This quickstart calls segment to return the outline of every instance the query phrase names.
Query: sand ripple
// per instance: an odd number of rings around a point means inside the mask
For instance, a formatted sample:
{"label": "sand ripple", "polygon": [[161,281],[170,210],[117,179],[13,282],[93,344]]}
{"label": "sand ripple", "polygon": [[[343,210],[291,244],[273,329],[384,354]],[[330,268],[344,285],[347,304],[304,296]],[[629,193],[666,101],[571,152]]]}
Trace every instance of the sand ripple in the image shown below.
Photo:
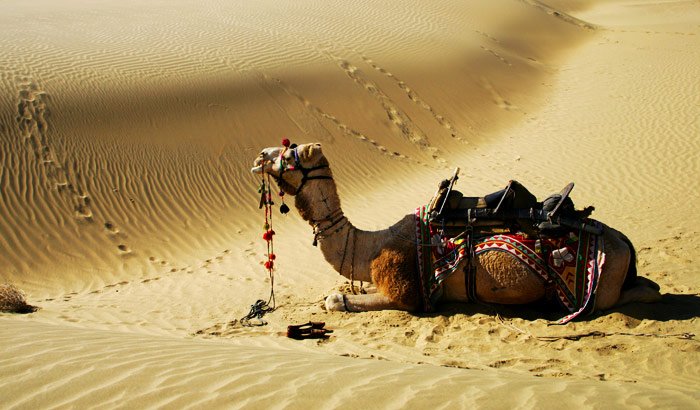
{"label": "sand ripple", "polygon": [[[8,377],[0,389],[8,407],[83,407],[98,403],[107,407],[142,407],[171,406],[184,407],[219,406],[280,408],[290,406],[365,406],[385,408],[425,407],[443,401],[446,394],[455,406],[485,405],[514,406],[533,408],[555,401],[564,405],[610,405],[609,397],[616,406],[639,406],[675,404],[694,406],[698,397],[694,394],[664,391],[653,386],[610,382],[593,385],[587,382],[540,380],[494,371],[461,370],[424,365],[405,365],[388,362],[361,360],[285,350],[234,346],[225,343],[140,336],[123,333],[54,326],[3,319],[0,342],[5,347],[0,355],[3,376]],[[518,393],[502,395],[503,389]]]}

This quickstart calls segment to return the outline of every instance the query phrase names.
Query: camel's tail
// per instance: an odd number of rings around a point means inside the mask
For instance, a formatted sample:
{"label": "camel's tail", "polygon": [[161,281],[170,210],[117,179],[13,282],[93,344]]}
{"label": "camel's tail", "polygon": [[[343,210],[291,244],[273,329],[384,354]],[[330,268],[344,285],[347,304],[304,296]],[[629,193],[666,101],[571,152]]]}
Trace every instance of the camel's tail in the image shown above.
{"label": "camel's tail", "polygon": [[624,234],[620,233],[621,238],[628,246],[630,250],[630,261],[628,267],[627,273],[622,288],[624,290],[634,287],[636,285],[638,273],[637,270],[637,256],[635,248],[630,239]]}

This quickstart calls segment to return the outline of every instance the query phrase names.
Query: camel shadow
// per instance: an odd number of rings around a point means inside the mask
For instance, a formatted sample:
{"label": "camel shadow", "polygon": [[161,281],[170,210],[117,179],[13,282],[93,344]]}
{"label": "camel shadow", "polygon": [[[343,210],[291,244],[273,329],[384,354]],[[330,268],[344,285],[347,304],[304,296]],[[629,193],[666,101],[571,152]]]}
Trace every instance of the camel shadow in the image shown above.
{"label": "camel shadow", "polygon": [[603,313],[618,312],[637,319],[646,319],[658,321],[683,320],[688,320],[693,318],[700,317],[700,296],[693,294],[667,294],[662,295],[662,302],[648,304],[642,303],[634,303],[618,307]]}
{"label": "camel shadow", "polygon": [[[661,301],[656,303],[632,303],[586,316],[581,316],[574,321],[585,321],[617,312],[639,320],[647,319],[662,322],[674,320],[688,320],[693,318],[700,317],[700,296],[693,294],[664,294]],[[555,321],[567,313],[561,307],[549,302],[538,302],[533,304],[523,305],[506,305],[477,303],[471,304],[446,303],[439,306],[437,311],[426,315],[426,317],[445,316],[451,316],[459,314],[470,315],[478,314],[491,315],[497,314],[507,318],[519,318],[532,321],[539,319]]]}

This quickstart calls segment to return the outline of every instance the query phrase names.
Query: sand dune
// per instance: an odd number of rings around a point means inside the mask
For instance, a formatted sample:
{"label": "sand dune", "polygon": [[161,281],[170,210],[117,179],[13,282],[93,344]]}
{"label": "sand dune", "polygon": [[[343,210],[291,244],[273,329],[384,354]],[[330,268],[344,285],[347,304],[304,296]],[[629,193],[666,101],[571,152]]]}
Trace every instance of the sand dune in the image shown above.
{"label": "sand dune", "polygon": [[[71,283],[81,289],[133,275],[153,275],[148,258],[170,259],[206,247],[209,255],[231,245],[232,233],[256,226],[248,219],[256,204],[252,178],[246,172],[252,156],[263,146],[274,145],[285,135],[329,143],[329,153],[354,152],[337,162],[337,173],[352,192],[367,190],[366,179],[373,175],[408,175],[427,170],[433,180],[441,177],[437,170],[449,167],[445,153],[478,141],[481,132],[523,119],[519,106],[536,105],[538,79],[550,74],[558,57],[592,34],[589,27],[536,4],[509,2],[484,4],[443,3],[425,8],[370,2],[362,20],[355,5],[335,5],[331,12],[321,5],[263,2],[255,5],[214,3],[198,6],[126,3],[114,8],[104,6],[85,10],[77,3],[69,6],[46,2],[32,18],[31,30],[24,30],[27,21],[5,17],[7,34],[0,45],[8,65],[4,75],[4,167],[8,184],[2,204],[5,224],[3,263],[17,282],[45,281],[57,277],[56,286],[65,285],[66,271],[73,271]],[[546,26],[546,33],[528,29],[538,26]],[[37,251],[45,244],[50,244],[50,251]],[[26,9],[16,4],[18,17]],[[189,235],[206,230],[208,235]]]}
{"label": "sand dune", "polygon": [[[525,378],[502,370],[479,371],[356,359],[283,349],[235,346],[221,343],[132,335],[119,332],[91,331],[76,328],[25,323],[14,327],[18,332],[12,336],[3,329],[0,335],[3,344],[10,347],[2,352],[3,362],[18,355],[2,369],[13,376],[0,388],[10,407],[63,406],[91,406],[97,403],[106,407],[162,407],[229,406],[279,408],[285,407],[324,406],[336,407],[361,406],[380,408],[432,407],[437,403],[458,407],[473,405],[492,407],[515,406],[538,407],[556,402],[565,405],[603,406],[696,405],[695,399],[686,392],[666,391],[657,386],[613,382],[593,384],[585,381],[562,381]],[[23,371],[31,365],[33,373]]]}
{"label": "sand dune", "polygon": [[[653,406],[698,407],[700,282],[696,268],[700,217],[694,199],[700,167],[700,68],[700,9],[695,2],[526,0],[410,2],[183,2],[42,2],[4,2],[0,19],[0,280],[20,287],[41,310],[25,317],[1,314],[0,391],[10,407],[182,407],[236,405],[242,407],[433,407],[437,402],[452,407]],[[463,168],[458,188],[466,193],[485,194],[516,178],[542,197],[575,180],[575,203],[596,205],[596,217],[628,234],[638,248],[640,272],[661,285],[665,300],[654,306],[632,305],[563,327],[551,327],[544,312],[478,305],[445,307],[444,315],[424,316],[392,311],[356,314],[326,313],[320,302],[330,291],[346,285],[311,244],[311,229],[295,212],[275,218],[277,265],[276,295],[280,306],[264,328],[242,328],[237,321],[255,300],[269,293],[256,188],[260,182],[249,173],[251,163],[262,147],[279,145],[282,136],[300,142],[320,141],[331,162],[345,213],[362,229],[384,228],[429,199],[437,184],[456,166]],[[323,319],[335,332],[327,342],[293,341],[280,336],[287,324]]]}

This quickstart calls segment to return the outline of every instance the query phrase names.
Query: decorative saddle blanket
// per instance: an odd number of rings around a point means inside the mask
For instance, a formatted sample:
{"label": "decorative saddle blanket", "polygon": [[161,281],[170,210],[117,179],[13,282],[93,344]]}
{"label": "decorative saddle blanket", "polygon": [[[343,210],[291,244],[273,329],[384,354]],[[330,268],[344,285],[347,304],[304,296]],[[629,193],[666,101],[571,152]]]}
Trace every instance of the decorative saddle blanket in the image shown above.
{"label": "decorative saddle blanket", "polygon": [[[589,313],[593,310],[598,282],[605,260],[603,238],[585,231],[573,232],[559,238],[530,238],[520,234],[497,235],[475,238],[458,237],[454,238],[444,237],[434,225],[430,224],[426,207],[420,207],[415,211],[419,271],[423,293],[423,305],[425,311],[432,311],[434,305],[442,293],[442,282],[457,270],[463,260],[491,251],[506,252],[512,255],[543,280],[546,288],[556,294],[557,299],[569,314],[558,320],[559,325],[567,323],[583,313]],[[471,289],[469,298],[476,301],[474,277],[467,275],[467,288]]]}

